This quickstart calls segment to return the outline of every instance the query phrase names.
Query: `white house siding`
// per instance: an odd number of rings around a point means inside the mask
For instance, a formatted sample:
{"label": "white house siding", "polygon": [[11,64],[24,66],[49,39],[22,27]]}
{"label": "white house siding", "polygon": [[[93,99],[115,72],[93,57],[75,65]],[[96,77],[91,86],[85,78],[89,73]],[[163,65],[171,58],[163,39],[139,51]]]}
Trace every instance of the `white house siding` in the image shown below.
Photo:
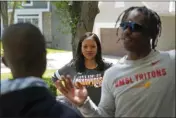
{"label": "white house siding", "polygon": [[[103,46],[102,45],[103,51],[103,53],[107,54],[118,55],[119,55],[123,54],[122,51],[123,50],[119,51],[119,54],[118,53],[117,49],[120,49],[120,47],[114,47],[109,48],[108,46],[110,41],[116,43],[117,37],[113,34],[111,33],[115,33],[115,30],[111,28],[115,28],[115,23],[117,19],[121,12],[128,8],[132,6],[143,6],[145,5],[150,8],[154,10],[161,16],[163,30],[162,28],[162,34],[160,38],[159,39],[158,46],[157,48],[161,50],[166,50],[175,49],[175,12],[172,8],[176,6],[173,5],[173,2],[171,6],[170,2],[124,2],[124,5],[122,1],[118,6],[118,2],[101,2],[99,5],[100,12],[96,17],[93,32],[97,34],[102,42]],[[105,36],[106,33],[108,36]],[[120,46],[119,43],[117,46]],[[103,30],[100,29],[103,28]],[[101,34],[104,33],[105,33],[105,34]],[[116,46],[115,44],[113,45]],[[170,13],[169,11],[170,9]]]}

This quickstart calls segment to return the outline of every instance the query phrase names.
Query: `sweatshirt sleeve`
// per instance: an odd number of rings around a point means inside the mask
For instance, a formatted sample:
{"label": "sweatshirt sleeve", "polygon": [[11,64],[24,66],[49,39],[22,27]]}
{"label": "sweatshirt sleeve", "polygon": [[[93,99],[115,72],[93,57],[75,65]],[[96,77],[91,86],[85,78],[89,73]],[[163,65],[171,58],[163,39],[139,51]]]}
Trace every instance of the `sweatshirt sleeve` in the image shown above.
{"label": "sweatshirt sleeve", "polygon": [[108,72],[105,72],[104,78],[102,83],[102,87],[101,98],[99,105],[98,104],[98,108],[88,96],[88,98],[82,106],[78,108],[85,118],[86,117],[114,117],[115,115],[115,101],[108,82],[109,82],[109,76]]}
{"label": "sweatshirt sleeve", "polygon": [[67,74],[71,76],[73,78],[72,76],[75,74],[75,70],[74,65],[72,59],[70,62],[65,65],[61,68],[54,72],[54,73],[51,78],[52,82],[54,83],[59,79],[61,75],[67,75]]}
{"label": "sweatshirt sleeve", "polygon": [[51,78],[52,82],[54,83],[60,78],[60,74],[58,69],[57,71],[55,71]]}
{"label": "sweatshirt sleeve", "polygon": [[173,60],[175,63],[175,55],[176,51],[175,50],[172,50],[168,51],[168,52],[172,62]]}

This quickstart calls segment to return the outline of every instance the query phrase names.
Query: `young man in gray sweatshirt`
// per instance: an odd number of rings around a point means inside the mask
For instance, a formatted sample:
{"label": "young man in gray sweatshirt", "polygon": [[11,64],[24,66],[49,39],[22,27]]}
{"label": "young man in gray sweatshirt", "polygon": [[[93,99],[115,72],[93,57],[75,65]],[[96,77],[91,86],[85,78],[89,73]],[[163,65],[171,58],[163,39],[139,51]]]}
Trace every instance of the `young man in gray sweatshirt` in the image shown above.
{"label": "young man in gray sweatshirt", "polygon": [[[57,87],[70,101],[78,106],[78,108],[85,117],[175,117],[175,50],[164,52],[159,51],[155,50],[158,38],[161,32],[161,22],[160,18],[157,13],[152,10],[145,7],[130,7],[121,14],[117,21],[118,23],[120,19],[120,26],[118,32],[118,36],[122,42],[128,54],[122,58],[118,63],[106,71],[104,77],[102,84],[102,91],[100,103],[97,107],[88,96],[88,93],[85,87],[80,85],[79,83],[71,83],[68,78],[63,76],[61,80],[57,81]],[[62,80],[66,83],[64,87],[62,83]]]}

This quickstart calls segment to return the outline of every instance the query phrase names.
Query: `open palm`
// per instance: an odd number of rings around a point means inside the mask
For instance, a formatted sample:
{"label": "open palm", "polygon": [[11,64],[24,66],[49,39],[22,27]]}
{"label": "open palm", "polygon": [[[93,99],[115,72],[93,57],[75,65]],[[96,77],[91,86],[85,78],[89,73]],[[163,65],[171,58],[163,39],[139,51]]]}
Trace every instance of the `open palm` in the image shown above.
{"label": "open palm", "polygon": [[69,101],[78,106],[82,105],[86,99],[88,95],[87,90],[86,88],[79,83],[78,82],[73,85],[72,81],[71,83],[71,78],[68,76],[64,77],[66,76],[61,76],[61,77],[58,81],[57,80],[55,84],[57,88]]}

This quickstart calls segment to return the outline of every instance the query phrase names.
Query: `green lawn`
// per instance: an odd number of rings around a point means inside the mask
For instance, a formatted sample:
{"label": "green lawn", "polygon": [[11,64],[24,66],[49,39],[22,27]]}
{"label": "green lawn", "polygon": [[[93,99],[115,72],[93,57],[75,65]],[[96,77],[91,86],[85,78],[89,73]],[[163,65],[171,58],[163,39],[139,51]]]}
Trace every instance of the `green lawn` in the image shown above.
{"label": "green lawn", "polygon": [[51,49],[47,48],[47,54],[56,53],[61,52],[65,52],[67,51],[55,49]]}
{"label": "green lawn", "polygon": [[[63,50],[53,49],[47,48],[47,54],[57,53],[62,52],[67,52]],[[0,42],[1,54],[2,56],[3,54],[3,52],[1,40]]]}
{"label": "green lawn", "polygon": [[[43,78],[51,78],[51,77],[54,73],[56,70],[57,69],[52,69],[50,70],[46,70],[43,76]],[[12,78],[12,77],[11,73],[1,73],[1,79]]]}
{"label": "green lawn", "polygon": [[[53,69],[49,70],[46,70],[43,76],[43,80],[47,83],[50,89],[53,93],[55,95],[60,95],[60,92],[57,90],[56,89],[52,81],[51,80],[52,75],[53,75],[56,70],[57,69]],[[1,73],[1,79],[3,79],[12,78],[12,74],[10,73]]]}
{"label": "green lawn", "polygon": [[[63,50],[51,49],[47,48],[47,54],[57,53],[62,52],[67,52]],[[3,55],[3,50],[1,46],[1,55]]]}

